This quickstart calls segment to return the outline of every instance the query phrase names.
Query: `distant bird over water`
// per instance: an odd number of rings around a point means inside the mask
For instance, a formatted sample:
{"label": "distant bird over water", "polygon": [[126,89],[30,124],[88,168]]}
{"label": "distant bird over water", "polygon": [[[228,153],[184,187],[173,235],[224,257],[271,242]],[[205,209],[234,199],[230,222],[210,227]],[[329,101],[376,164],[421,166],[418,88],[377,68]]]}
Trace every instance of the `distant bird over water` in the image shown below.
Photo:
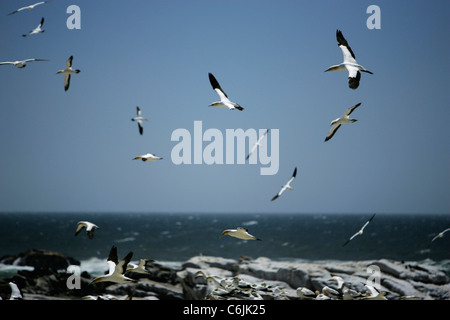
{"label": "distant bird over water", "polygon": [[343,116],[332,121],[330,125],[332,126],[325,139],[325,142],[331,139],[340,127],[342,124],[346,124],[355,122],[358,120],[354,119],[350,119],[349,116],[355,109],[361,105],[361,103],[358,103],[358,104],[354,106],[347,109]]}
{"label": "distant bird over water", "polygon": [[43,18],[42,18],[40,23],[36,28],[32,30],[27,34],[23,34],[23,37],[27,37],[33,35],[33,34],[37,34],[45,32],[46,31],[42,29],[42,27],[44,23],[45,19]]}
{"label": "distant bird over water", "polygon": [[293,190],[293,187],[290,185],[295,178],[297,173],[297,168],[296,166],[292,176],[286,184],[282,186],[281,190],[270,200],[272,201],[276,200],[279,196],[280,197],[285,190]]}
{"label": "distant bird over water", "polygon": [[24,68],[28,62],[39,61],[49,61],[46,59],[38,59],[30,58],[32,59],[28,59],[15,61],[9,62],[11,61],[0,62],[0,65],[12,65],[18,68]]}
{"label": "distant bird over water", "polygon": [[8,14],[9,15],[11,15],[19,12],[25,10],[33,10],[36,6],[50,2],[48,1],[42,1],[31,5],[30,5],[23,7],[20,8]]}
{"label": "distant bird over water", "polygon": [[361,72],[365,72],[370,74],[374,74],[357,63],[355,56],[352,50],[348,44],[341,31],[337,29],[336,35],[337,41],[340,48],[343,54],[343,62],[338,65],[334,65],[328,68],[325,72],[330,71],[348,71],[349,75],[348,80],[349,88],[354,89],[358,88],[361,76]]}
{"label": "distant bird over water", "polygon": [[230,101],[227,96],[226,94],[220,86],[218,82],[214,76],[210,73],[209,74],[209,79],[211,84],[213,88],[219,96],[221,100],[217,102],[214,102],[208,106],[222,107],[226,107],[231,110],[236,109],[241,111],[245,108],[243,108],[238,104]]}
{"label": "distant bird over water", "polygon": [[81,232],[83,228],[86,228],[86,231],[89,239],[93,239],[94,235],[94,231],[97,229],[99,229],[99,227],[93,223],[92,223],[88,221],[79,221],[77,224],[75,235],[76,236]]}
{"label": "distant bird over water", "polygon": [[70,85],[71,75],[74,74],[78,73],[81,71],[78,69],[72,69],[72,66],[73,56],[70,56],[68,60],[66,61],[65,68],[64,70],[59,70],[58,69],[57,74],[63,74],[64,76],[64,87],[65,91],[68,91]]}
{"label": "distant bird over water", "polygon": [[444,236],[444,234],[449,231],[450,231],[450,228],[448,228],[444,230],[436,235],[431,241],[432,242],[439,238],[445,237]]}
{"label": "distant bird over water", "polygon": [[343,245],[343,247],[345,246],[358,235],[362,235],[364,230],[371,221],[372,221],[376,214],[373,214],[371,218],[364,224],[362,228],[348,239]]}
{"label": "distant bird over water", "polygon": [[141,110],[139,106],[136,107],[137,111],[137,116],[132,118],[131,120],[137,122],[138,124],[139,133],[142,135],[143,133],[143,121],[145,121],[149,120],[141,116]]}
{"label": "distant bird over water", "polygon": [[248,229],[242,228],[243,227],[238,227],[235,229],[227,229],[222,232],[221,238],[226,235],[245,240],[260,240],[258,241],[262,240],[258,238],[250,234],[249,235]]}

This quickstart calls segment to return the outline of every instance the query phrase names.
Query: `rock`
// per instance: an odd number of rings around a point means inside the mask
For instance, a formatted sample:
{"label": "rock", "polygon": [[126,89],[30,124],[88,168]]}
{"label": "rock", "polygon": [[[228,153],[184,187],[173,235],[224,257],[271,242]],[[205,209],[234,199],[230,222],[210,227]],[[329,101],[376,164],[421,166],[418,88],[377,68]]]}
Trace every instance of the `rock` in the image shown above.
{"label": "rock", "polygon": [[12,264],[20,266],[29,266],[34,267],[36,271],[43,272],[49,272],[61,270],[66,270],[69,265],[80,265],[80,262],[75,259],[71,257],[66,256],[58,252],[48,250],[38,249],[31,249],[21,253],[16,256],[5,256],[0,259],[0,263],[7,264]]}
{"label": "rock", "polygon": [[[297,296],[297,288],[304,287],[320,294],[320,299],[331,299],[324,287],[328,287],[342,293],[342,289],[329,279],[333,276],[339,276],[344,280],[345,288],[351,289],[359,298],[366,295],[368,281],[379,286],[379,290],[387,292],[386,296],[387,300],[414,299],[443,299],[450,300],[450,283],[448,275],[450,264],[443,264],[439,267],[426,262],[402,262],[385,259],[362,261],[337,261],[315,262],[277,261],[262,257],[255,259],[247,257],[238,260],[207,256],[192,257],[176,269],[154,262],[148,265],[149,274],[126,274],[136,279],[137,283],[120,285],[111,283],[90,284],[92,277],[86,272],[81,273],[81,287],[77,289],[67,289],[67,279],[71,274],[64,271],[69,264],[77,264],[76,260],[54,252],[43,250],[29,250],[17,256],[5,256],[2,261],[25,264],[30,263],[36,268],[32,271],[20,270],[12,278],[0,280],[0,298],[7,299],[10,293],[8,282],[13,281],[22,289],[25,299],[72,299],[80,299],[85,296],[121,299],[128,297],[139,300],[178,300],[182,299],[197,300],[205,299],[216,300],[287,300],[301,299]],[[199,277],[199,270],[206,276]],[[338,294],[337,299],[344,298]]]}

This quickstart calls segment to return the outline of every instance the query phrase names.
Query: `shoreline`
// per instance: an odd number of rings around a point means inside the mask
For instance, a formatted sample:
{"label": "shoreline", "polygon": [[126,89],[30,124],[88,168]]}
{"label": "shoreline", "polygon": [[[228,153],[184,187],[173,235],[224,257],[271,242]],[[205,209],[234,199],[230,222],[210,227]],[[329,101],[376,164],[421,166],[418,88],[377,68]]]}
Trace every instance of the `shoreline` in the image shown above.
{"label": "shoreline", "polygon": [[[0,279],[0,297],[7,300],[10,291],[8,282],[13,281],[21,288],[25,300],[83,300],[87,297],[101,299],[124,299],[128,297],[134,300],[290,300],[306,299],[299,292],[301,288],[307,288],[315,293],[315,298],[343,300],[343,288],[330,279],[336,275],[345,281],[345,288],[358,293],[357,299],[368,299],[368,285],[377,285],[378,290],[384,294],[387,300],[415,299],[420,300],[450,300],[450,260],[437,261],[398,261],[386,259],[351,261],[322,260],[318,261],[281,261],[264,257],[231,259],[214,256],[195,256],[181,263],[155,261],[147,265],[148,274],[126,273],[138,282],[131,284],[102,283],[98,285],[90,285],[94,275],[81,269],[79,274],[67,272],[69,265],[81,266],[80,262],[55,252],[47,251],[38,252],[30,250],[33,254],[38,255],[39,266],[35,265],[33,270],[26,266],[10,278]],[[67,289],[68,279],[77,275],[80,284],[79,288]],[[325,287],[340,291],[339,295],[333,296],[324,292]],[[19,264],[29,258],[26,253],[21,253],[21,260],[13,259]],[[222,284],[214,283],[213,278],[222,278]],[[107,268],[106,261],[103,261],[104,272]]]}

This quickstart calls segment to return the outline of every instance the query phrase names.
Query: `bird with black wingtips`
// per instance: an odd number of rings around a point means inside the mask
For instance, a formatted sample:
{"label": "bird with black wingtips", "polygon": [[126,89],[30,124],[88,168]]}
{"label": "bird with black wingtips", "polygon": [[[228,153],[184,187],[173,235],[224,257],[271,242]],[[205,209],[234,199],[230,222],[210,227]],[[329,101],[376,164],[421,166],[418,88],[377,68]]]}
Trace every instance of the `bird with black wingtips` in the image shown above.
{"label": "bird with black wingtips", "polygon": [[220,101],[213,102],[208,106],[221,107],[226,107],[231,110],[232,110],[236,109],[241,111],[245,108],[243,108],[238,104],[229,100],[226,94],[220,86],[218,82],[214,76],[210,73],[209,74],[209,79],[212,86],[214,90],[219,95],[220,99]]}
{"label": "bird with black wingtips", "polygon": [[349,238],[343,245],[343,247],[345,246],[358,235],[362,235],[364,230],[371,221],[372,221],[376,214],[373,214],[369,220],[363,225],[361,229]]}
{"label": "bird with black wingtips", "polygon": [[93,279],[90,284],[102,282],[112,282],[121,284],[132,283],[138,282],[137,280],[129,278],[124,275],[127,270],[127,266],[131,259],[134,252],[130,252],[119,262],[118,260],[117,247],[113,245],[108,256],[107,262],[109,267],[109,270],[107,274],[99,276]]}
{"label": "bird with black wingtips", "polygon": [[358,104],[347,109],[345,113],[339,118],[336,119],[332,121],[330,125],[332,126],[325,139],[325,142],[331,139],[337,131],[341,126],[342,124],[346,124],[355,122],[358,120],[354,119],[350,119],[349,117],[352,112],[362,104],[358,102]]}
{"label": "bird with black wingtips", "polygon": [[39,61],[50,61],[46,59],[41,59],[31,58],[29,59],[13,61],[8,61],[0,62],[0,65],[12,65],[18,68],[25,68],[28,62]]}
{"label": "bird with black wingtips", "polygon": [[45,20],[44,17],[43,17],[40,22],[40,23],[35,29],[31,30],[30,31],[28,34],[24,34],[21,36],[26,37],[27,37],[32,35],[42,33],[46,31],[42,29],[42,25],[43,26]]}
{"label": "bird with black wingtips", "polygon": [[77,221],[77,226],[75,234],[76,237],[85,227],[89,239],[93,239],[94,235],[94,231],[99,228],[97,225],[88,221],[79,221],[78,223]]}
{"label": "bird with black wingtips", "polygon": [[261,241],[262,240],[250,234],[249,233],[248,229],[240,227],[235,228],[237,229],[227,229],[222,232],[221,238],[226,235],[227,235],[244,240],[257,240]]}
{"label": "bird with black wingtips", "polygon": [[141,114],[141,110],[139,106],[136,107],[137,111],[137,116],[132,118],[131,120],[137,122],[138,124],[139,133],[142,135],[143,133],[143,121],[148,121],[148,119],[143,117]]}
{"label": "bird with black wingtips", "polygon": [[26,10],[32,10],[36,7],[43,4],[50,2],[51,1],[43,1],[30,5],[23,7],[20,8],[8,14],[9,15],[15,14],[21,11]]}
{"label": "bird with black wingtips", "polygon": [[359,85],[361,76],[361,72],[365,72],[370,74],[374,74],[373,73],[357,63],[355,56],[352,50],[347,41],[340,30],[336,30],[336,35],[337,41],[343,55],[343,63],[329,67],[325,72],[330,71],[348,71],[348,82],[349,88],[353,89],[357,89]]}
{"label": "bird with black wingtips", "polygon": [[284,192],[284,191],[289,190],[293,190],[293,187],[290,185],[296,177],[297,171],[297,167],[295,167],[294,171],[292,176],[285,185],[282,186],[280,190],[271,200],[272,201],[273,201],[280,197]]}
{"label": "bird with black wingtips", "polygon": [[69,57],[70,58],[66,61],[65,68],[65,69],[57,71],[57,74],[63,74],[64,76],[64,87],[65,91],[68,91],[70,85],[71,75],[79,73],[81,71],[78,69],[72,69],[73,55]]}

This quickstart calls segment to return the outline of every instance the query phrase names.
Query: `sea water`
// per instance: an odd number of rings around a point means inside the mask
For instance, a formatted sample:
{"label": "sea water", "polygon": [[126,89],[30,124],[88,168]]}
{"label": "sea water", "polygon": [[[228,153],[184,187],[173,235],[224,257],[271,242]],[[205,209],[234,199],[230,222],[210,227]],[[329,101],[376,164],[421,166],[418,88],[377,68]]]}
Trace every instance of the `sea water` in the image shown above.
{"label": "sea water", "polygon": [[[114,244],[118,249],[119,260],[132,250],[133,254],[132,262],[143,258],[152,259],[174,267],[179,267],[181,263],[196,255],[220,256],[225,258],[238,259],[242,256],[255,258],[264,257],[276,260],[287,260],[310,261],[392,259],[402,261],[410,261],[447,262],[450,258],[450,232],[431,243],[432,238],[450,225],[450,214],[385,214],[379,213],[365,229],[363,235],[358,236],[343,248],[343,245],[349,237],[359,230],[373,214],[227,214],[185,213],[181,214],[157,213],[0,213],[0,257],[7,255],[16,255],[28,249],[45,249],[60,252],[81,262],[81,269],[94,274],[102,273],[107,269],[106,261],[109,251]],[[246,241],[227,236],[220,238],[223,229],[243,227],[263,241]],[[94,239],[88,239],[85,230],[75,236],[76,223],[81,220],[86,220],[96,224],[101,228],[95,231]],[[0,275],[14,271],[14,266],[0,265]]]}

